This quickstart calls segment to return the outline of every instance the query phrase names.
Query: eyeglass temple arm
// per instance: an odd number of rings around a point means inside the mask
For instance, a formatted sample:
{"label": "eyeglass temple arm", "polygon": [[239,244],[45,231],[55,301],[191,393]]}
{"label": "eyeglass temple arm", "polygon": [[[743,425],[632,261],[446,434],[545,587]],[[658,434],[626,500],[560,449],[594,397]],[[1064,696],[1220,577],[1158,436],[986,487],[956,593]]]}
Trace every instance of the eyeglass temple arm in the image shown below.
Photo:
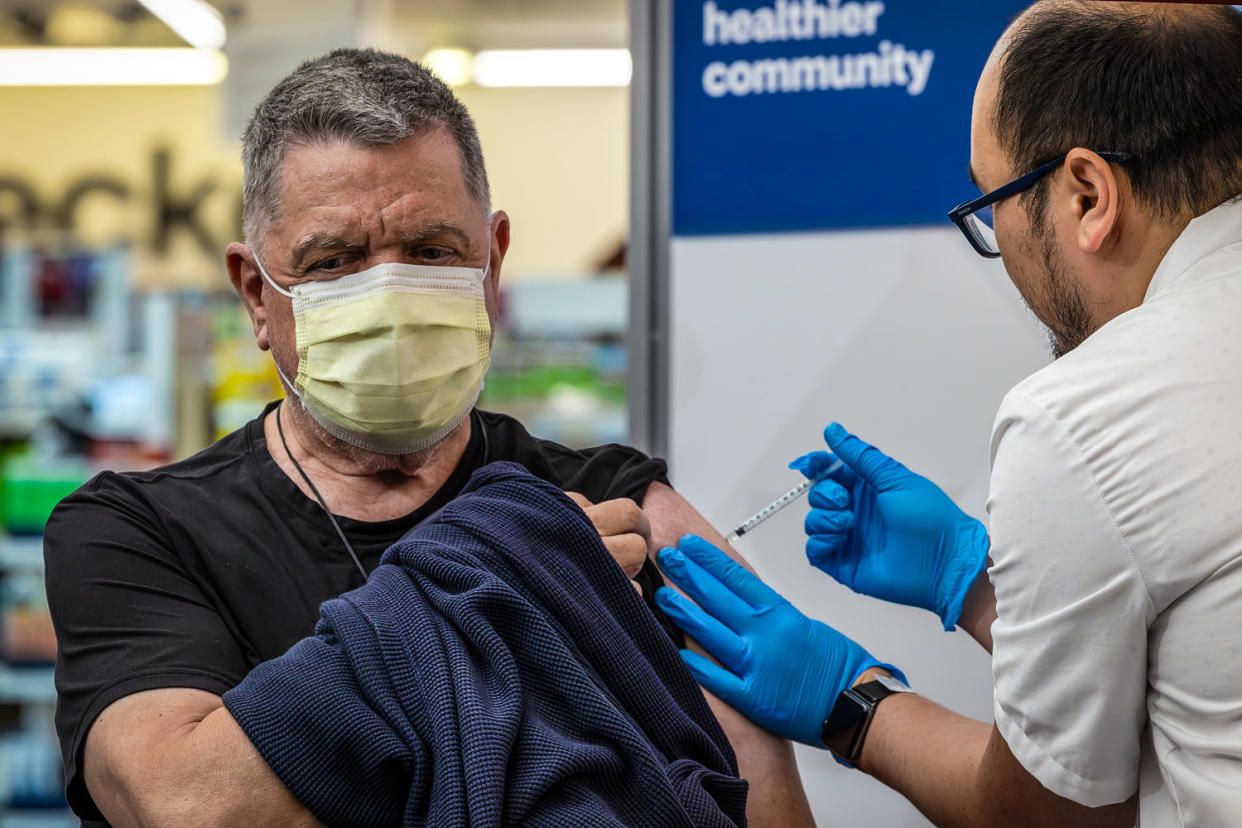
{"label": "eyeglass temple arm", "polygon": [[[968,215],[1003,199],[1029,188],[1036,181],[1062,164],[1068,155],[1066,153],[1005,185],[979,198],[954,208],[947,216],[957,224]],[[1135,157],[1130,153],[1118,151],[1104,151],[1096,154],[1109,163],[1124,163]]]}

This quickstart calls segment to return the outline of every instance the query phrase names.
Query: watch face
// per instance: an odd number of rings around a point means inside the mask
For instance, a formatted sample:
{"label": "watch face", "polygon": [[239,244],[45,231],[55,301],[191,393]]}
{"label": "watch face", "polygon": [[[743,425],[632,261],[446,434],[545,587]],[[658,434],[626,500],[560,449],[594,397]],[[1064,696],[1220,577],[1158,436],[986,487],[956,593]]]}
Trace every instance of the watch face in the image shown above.
{"label": "watch face", "polygon": [[869,708],[866,704],[855,698],[850,693],[846,692],[840,695],[823,727],[822,738],[825,745],[835,754],[846,761],[850,761],[852,747],[860,725],[867,716]]}

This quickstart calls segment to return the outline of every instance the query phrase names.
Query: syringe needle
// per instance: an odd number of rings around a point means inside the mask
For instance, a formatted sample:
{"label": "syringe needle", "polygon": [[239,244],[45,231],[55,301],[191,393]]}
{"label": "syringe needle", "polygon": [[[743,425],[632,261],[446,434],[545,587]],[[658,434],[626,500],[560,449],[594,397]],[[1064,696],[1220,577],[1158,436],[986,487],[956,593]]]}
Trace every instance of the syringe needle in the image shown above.
{"label": "syringe needle", "polygon": [[801,497],[816,483],[825,478],[843,466],[843,462],[838,460],[814,477],[806,479],[800,484],[779,497],[767,506],[737,526],[726,538],[727,543],[732,543],[758,526]]}

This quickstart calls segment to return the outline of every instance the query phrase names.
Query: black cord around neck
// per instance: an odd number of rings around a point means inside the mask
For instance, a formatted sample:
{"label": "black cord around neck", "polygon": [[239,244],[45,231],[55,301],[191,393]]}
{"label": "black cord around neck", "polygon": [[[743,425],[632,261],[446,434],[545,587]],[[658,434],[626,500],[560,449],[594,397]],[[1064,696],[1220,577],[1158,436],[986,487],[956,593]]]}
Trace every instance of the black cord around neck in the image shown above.
{"label": "black cord around neck", "polygon": [[310,489],[334,528],[365,581],[368,575],[349,541],[318,490],[302,467],[291,453],[284,434],[281,418],[284,403],[283,400],[277,410],[277,419],[278,433],[287,455]]}

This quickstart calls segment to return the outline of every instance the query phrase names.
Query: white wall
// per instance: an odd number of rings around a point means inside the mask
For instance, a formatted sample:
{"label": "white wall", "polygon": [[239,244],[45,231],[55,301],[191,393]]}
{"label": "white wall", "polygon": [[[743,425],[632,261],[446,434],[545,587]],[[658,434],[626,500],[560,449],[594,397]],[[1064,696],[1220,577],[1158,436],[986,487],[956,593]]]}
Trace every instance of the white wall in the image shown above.
{"label": "white wall", "polygon": [[[786,463],[806,451],[822,448],[822,427],[834,419],[941,485],[967,512],[985,518],[990,425],[1001,397],[1018,380],[1047,362],[1044,335],[1025,308],[999,261],[978,258],[955,227],[673,239],[671,257],[672,353],[670,459],[673,483],[723,532],[802,480]],[[933,614],[860,597],[809,566],[803,553],[805,500],[740,540],[738,547],[768,582],[803,610],[855,638],[879,658],[903,667],[916,690],[962,713],[991,721],[991,682],[988,656],[964,632],[944,633]],[[928,824],[904,799],[863,774],[838,766],[826,752],[800,747],[797,756],[819,825],[920,826]]]}
{"label": "white wall", "polygon": [[517,276],[568,277],[581,274],[629,235],[628,88],[486,88],[466,85],[455,90],[476,119],[490,177],[494,207],[506,209],[513,223],[512,245],[504,271]]}

